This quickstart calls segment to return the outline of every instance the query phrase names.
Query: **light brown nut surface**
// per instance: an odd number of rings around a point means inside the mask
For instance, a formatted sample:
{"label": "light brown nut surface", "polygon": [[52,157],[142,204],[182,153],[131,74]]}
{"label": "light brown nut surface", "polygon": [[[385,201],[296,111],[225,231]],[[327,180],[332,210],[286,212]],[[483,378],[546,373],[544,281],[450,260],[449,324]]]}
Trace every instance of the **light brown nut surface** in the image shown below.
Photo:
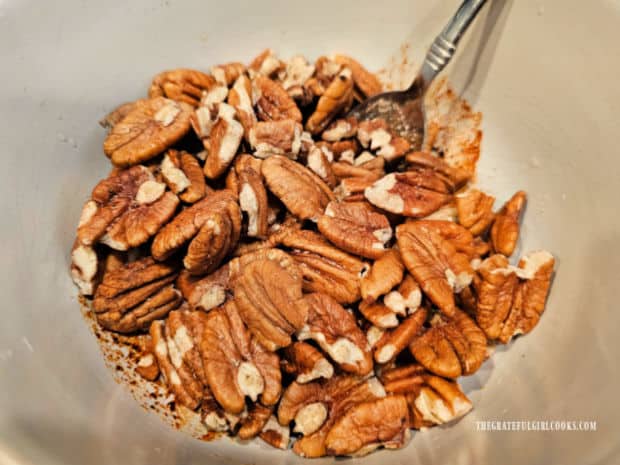
{"label": "light brown nut surface", "polygon": [[413,169],[419,169],[424,168],[433,170],[449,179],[453,185],[455,190],[457,190],[464,186],[471,177],[470,173],[460,168],[452,166],[441,157],[439,155],[428,152],[411,152],[406,155],[406,161],[408,166]]}
{"label": "light brown nut surface", "polygon": [[99,278],[99,260],[96,252],[92,247],[81,245],[76,239],[71,254],[71,277],[79,290],[80,294],[88,296],[94,294]]}
{"label": "light brown nut surface", "polygon": [[241,274],[236,280],[234,286],[234,296],[242,318],[252,333],[267,349],[272,350],[288,346],[291,342],[291,335],[303,327],[307,317],[307,305],[302,298],[302,283],[299,277],[294,276],[278,263],[271,260],[264,259],[251,262],[242,269]]}
{"label": "light brown nut surface", "polygon": [[187,152],[174,150],[170,149],[164,157],[160,166],[160,170],[164,180],[173,193],[178,194],[182,201],[189,203],[194,203],[204,197],[211,190],[206,184],[202,169],[196,158]]}
{"label": "light brown nut surface", "polygon": [[331,455],[366,455],[376,448],[382,446],[392,449],[401,447],[405,444],[408,437],[409,411],[405,397],[400,395],[391,395],[383,398],[358,404],[346,412],[338,420],[330,430],[326,437],[325,442],[327,453]]}
{"label": "light brown nut surface", "polygon": [[154,77],[148,92],[149,98],[162,97],[166,97],[173,100],[186,103],[195,107],[199,104],[203,92],[212,89],[216,84],[215,79],[211,76],[196,70],[190,69],[176,69],[160,73]]}
{"label": "light brown nut surface", "polygon": [[261,75],[269,77],[275,77],[279,71],[283,70],[284,64],[276,55],[272,49],[266,49],[256,56],[248,66],[248,70],[251,77],[258,75]]}
{"label": "light brown nut surface", "polygon": [[215,179],[222,175],[231,163],[239,148],[244,131],[243,126],[235,119],[236,115],[235,109],[228,104],[220,103],[218,107],[218,116],[211,130],[208,142],[209,142],[208,153],[203,169],[205,176],[211,179]]}
{"label": "light brown nut surface", "polygon": [[238,192],[239,204],[241,211],[245,213],[247,218],[247,225],[246,234],[250,237],[258,237],[263,238],[267,237],[269,224],[268,223],[269,208],[267,194],[260,167],[262,162],[248,155],[243,155],[238,157],[234,168],[238,178]]}
{"label": "light brown nut surface", "polygon": [[332,201],[327,206],[323,216],[319,217],[318,226],[321,233],[334,244],[344,250],[363,257],[374,259],[381,257],[385,252],[385,246],[392,236],[392,230],[389,222],[385,215],[376,212],[366,203],[341,203]]}
{"label": "light brown nut surface", "polygon": [[380,82],[376,76],[365,68],[357,60],[345,55],[337,54],[333,56],[333,60],[337,63],[352,70],[352,75],[355,85],[362,93],[365,98],[368,98],[379,93],[383,90]]}
{"label": "light brown nut surface", "polygon": [[217,270],[210,274],[204,277],[196,277],[191,275],[187,270],[183,270],[179,275],[176,285],[192,309],[201,310],[206,312],[223,304],[226,299],[229,286],[229,277],[230,277],[228,264],[225,264]]}
{"label": "light brown nut surface", "polygon": [[422,169],[423,170],[410,171],[402,173],[390,173],[377,181],[365,190],[365,197],[374,205],[387,211],[398,214],[415,218],[421,218],[429,215],[452,200],[451,187],[445,179],[432,170]]}
{"label": "light brown nut surface", "polygon": [[245,440],[255,437],[261,432],[266,425],[272,414],[272,409],[258,404],[253,404],[248,412],[248,415],[240,421],[240,427],[237,433],[237,435],[240,439]]}
{"label": "light brown nut surface", "polygon": [[374,347],[374,358],[377,363],[384,364],[394,360],[402,351],[406,349],[413,340],[422,332],[424,323],[426,322],[427,312],[425,308],[420,308],[401,322],[395,329],[385,332],[377,342]]}
{"label": "light brown nut surface", "polygon": [[317,175],[331,188],[333,188],[337,185],[338,181],[332,169],[331,164],[324,151],[314,145],[309,151],[306,157],[306,166]]}
{"label": "light brown nut surface", "polygon": [[256,113],[259,119],[263,121],[277,121],[290,119],[301,124],[302,118],[301,113],[295,102],[280,84],[264,76],[258,75],[252,82],[254,90],[254,99],[256,103]]}
{"label": "light brown nut surface", "polygon": [[254,149],[254,155],[260,158],[267,158],[276,155],[286,155],[291,158],[296,158],[301,148],[302,142],[301,138],[302,134],[302,125],[291,119],[283,119],[285,120],[258,122],[249,130],[249,141]]}
{"label": "light brown nut surface", "polygon": [[322,132],[321,137],[324,140],[330,142],[334,142],[350,138],[355,137],[357,133],[358,123],[357,119],[353,117],[344,118],[335,120]]}
{"label": "light brown nut surface", "polygon": [[94,298],[92,307],[97,319],[101,325],[108,329],[119,332],[126,333],[147,329],[151,321],[165,317],[172,310],[181,304],[181,294],[169,284],[176,278],[176,267],[161,263],[156,263],[152,258],[148,257],[105,272],[101,283],[97,288]]}
{"label": "light brown nut surface", "polygon": [[330,295],[342,304],[350,304],[360,299],[360,278],[368,271],[368,264],[331,245],[320,235],[311,231],[284,228],[272,238],[278,243],[292,249],[291,255],[298,264],[303,276],[303,287],[306,292],[320,292]]}
{"label": "light brown nut surface", "polygon": [[405,156],[412,148],[410,143],[402,137],[398,136],[395,132],[388,128],[387,123],[382,119],[369,120],[361,121],[358,126],[357,136],[362,146],[376,152],[376,155],[383,158],[386,162],[391,162]]}
{"label": "light brown nut surface", "polygon": [[324,94],[320,98],[314,113],[309,117],[306,123],[306,129],[313,134],[318,134],[330,123],[332,119],[342,112],[346,112],[352,103],[353,95],[353,80],[351,70],[346,67],[336,76],[326,89]]}
{"label": "light brown nut surface", "polygon": [[190,127],[191,106],[183,102],[178,102],[161,97],[156,97],[136,104],[135,108],[113,127],[104,142],[103,148],[105,153],[116,166],[125,166],[134,165],[150,159],[160,154],[186,134]]}
{"label": "light brown nut surface", "polygon": [[396,234],[403,261],[408,270],[416,280],[424,292],[446,315],[451,316],[455,311],[454,292],[458,292],[471,283],[474,273],[468,257],[464,254],[460,253],[450,241],[443,238],[439,232],[432,225],[432,221],[406,223],[397,227]]}
{"label": "light brown nut surface", "polygon": [[302,219],[309,219],[317,221],[329,202],[334,199],[334,195],[327,185],[316,175],[298,163],[281,156],[273,156],[263,161],[262,172],[269,190],[280,199],[291,212]]}
{"label": "light brown nut surface", "polygon": [[495,216],[492,210],[495,199],[493,196],[488,195],[481,191],[474,189],[461,195],[457,195],[455,199],[458,216],[458,220],[460,224],[471,231],[476,236],[484,233],[494,220]]}
{"label": "light brown nut surface", "polygon": [[289,365],[289,371],[296,375],[296,382],[303,384],[321,378],[331,378],[334,373],[333,367],[320,351],[310,344],[303,342],[295,342],[285,350],[285,356]]}
{"label": "light brown nut surface", "polygon": [[397,314],[385,305],[379,302],[374,302],[364,301],[359,304],[358,308],[360,312],[364,317],[367,320],[377,328],[384,329],[392,328],[398,326],[399,322]]}
{"label": "light brown nut surface", "polygon": [[435,318],[432,321],[433,326],[421,336],[414,339],[409,348],[418,362],[431,372],[444,377],[453,378],[474,373],[480,367],[486,356],[487,339],[484,333],[463,311],[457,310],[451,319]]}
{"label": "light brown nut surface", "polygon": [[342,370],[360,375],[367,375],[372,369],[372,360],[365,336],[357,324],[354,316],[348,312],[336,301],[330,295],[314,293],[306,296],[305,300],[308,306],[308,314],[307,321],[304,327],[299,329],[297,336],[300,340],[311,339],[315,340],[320,346]]}
{"label": "light brown nut surface", "polygon": [[111,128],[119,122],[137,106],[144,103],[148,99],[137,99],[139,100],[124,103],[118,106],[100,120],[99,123],[102,127],[109,129]]}
{"label": "light brown nut surface", "polygon": [[507,256],[511,256],[516,247],[519,236],[519,222],[520,216],[525,206],[527,197],[525,191],[518,191],[506,203],[497,214],[491,227],[490,236],[493,249],[497,252]]}
{"label": "light brown nut surface", "polygon": [[421,303],[422,299],[422,295],[419,286],[415,280],[410,274],[406,274],[406,275],[397,289],[386,294],[383,300],[385,305],[394,312],[400,315],[410,314],[417,310]]}
{"label": "light brown nut surface", "polygon": [[255,126],[257,119],[254,109],[252,85],[250,80],[246,75],[241,75],[235,82],[229,93],[228,99],[228,103],[234,107],[236,111],[236,114],[244,129],[244,133],[246,140],[249,140],[249,131]]}
{"label": "light brown nut surface", "polygon": [[404,267],[401,255],[397,249],[390,249],[374,262],[368,273],[362,278],[361,285],[361,294],[363,299],[373,301],[377,300],[380,296],[386,294],[403,280]]}
{"label": "light brown nut surface", "polygon": [[218,84],[225,86],[231,86],[245,71],[245,64],[238,62],[230,62],[211,67],[210,71],[213,77]]}

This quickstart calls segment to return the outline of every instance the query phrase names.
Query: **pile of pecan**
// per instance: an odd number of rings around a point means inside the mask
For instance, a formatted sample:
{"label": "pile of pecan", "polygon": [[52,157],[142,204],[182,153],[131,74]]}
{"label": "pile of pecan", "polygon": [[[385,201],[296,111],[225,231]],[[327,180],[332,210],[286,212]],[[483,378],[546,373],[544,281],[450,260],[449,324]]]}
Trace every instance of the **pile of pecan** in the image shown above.
{"label": "pile of pecan", "polygon": [[230,63],[213,67],[209,73],[184,68],[163,72],[154,78],[145,98],[119,106],[101,122],[109,129],[103,147],[113,166],[110,174],[96,185],[82,212],[72,253],[72,276],[82,295],[92,297],[92,310],[99,324],[108,331],[145,335],[146,347],[135,369],[146,379],[167,386],[178,404],[199,413],[208,430],[245,439],[259,437],[270,444],[306,457],[365,454],[379,447],[401,448],[413,430],[455,421],[473,407],[457,383],[457,378],[475,373],[488,356],[490,347],[531,331],[543,313],[554,267],[554,256],[542,250],[526,254],[513,265],[509,260],[516,248],[527,194],[519,191],[497,211],[494,197],[472,187],[478,153],[452,149],[449,157],[439,150],[413,151],[409,142],[391,131],[383,120],[359,121],[344,116],[354,104],[383,90],[378,78],[353,59],[342,55],[320,57],[313,65],[300,55],[283,62],[269,49],[248,64]]}

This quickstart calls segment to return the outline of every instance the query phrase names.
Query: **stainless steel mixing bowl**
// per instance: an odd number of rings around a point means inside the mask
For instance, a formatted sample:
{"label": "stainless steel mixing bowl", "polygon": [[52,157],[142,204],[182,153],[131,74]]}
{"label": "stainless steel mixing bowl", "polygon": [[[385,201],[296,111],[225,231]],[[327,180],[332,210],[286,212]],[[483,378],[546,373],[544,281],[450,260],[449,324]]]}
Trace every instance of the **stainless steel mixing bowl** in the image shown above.
{"label": "stainless steel mixing bowl", "polygon": [[[403,54],[415,63],[445,19],[455,10],[459,0],[311,1],[106,1],[62,0],[56,1],[0,0],[0,203],[1,207],[0,416],[0,464],[85,464],[302,463],[302,459],[255,442],[242,446],[227,440],[203,443],[170,429],[157,417],[142,410],[125,389],[113,380],[84,321],[68,273],[68,255],[81,205],[97,180],[109,169],[101,148],[104,133],[95,122],[116,104],[142,96],[151,76],[162,69],[181,66],[203,67],[233,59],[246,60],[268,45],[286,56],[300,51],[313,58],[325,51],[346,51],[376,69],[393,57],[397,72],[413,72],[400,61]],[[620,224],[619,83],[620,3],[616,0],[492,0],[486,15],[497,16],[496,27],[483,15],[449,71],[452,81],[484,116],[484,137],[479,182],[503,200],[516,189],[527,189],[531,199],[525,216],[521,250],[546,247],[558,257],[557,273],[545,315],[533,333],[498,351],[479,374],[465,382],[476,409],[457,424],[415,434],[408,448],[400,451],[374,453],[363,463],[478,464],[620,464],[619,351]],[[596,432],[479,432],[475,421],[500,420],[596,420]]]}

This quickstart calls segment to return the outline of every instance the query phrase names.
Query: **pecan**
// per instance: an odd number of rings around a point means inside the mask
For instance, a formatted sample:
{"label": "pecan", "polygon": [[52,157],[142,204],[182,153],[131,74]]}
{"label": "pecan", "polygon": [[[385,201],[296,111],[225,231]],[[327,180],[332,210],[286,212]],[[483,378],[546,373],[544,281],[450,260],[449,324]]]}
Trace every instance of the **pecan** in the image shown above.
{"label": "pecan", "polygon": [[420,334],[427,317],[427,312],[425,308],[420,308],[408,317],[394,329],[384,333],[374,346],[374,358],[377,363],[385,364],[393,360]]}
{"label": "pecan", "polygon": [[390,173],[377,181],[364,192],[366,198],[374,205],[390,212],[416,218],[424,217],[434,212],[444,205],[450,202],[452,198],[452,192],[451,185],[442,177],[433,170],[422,169],[400,173]]}
{"label": "pecan", "polygon": [[407,140],[399,136],[391,130],[383,119],[374,119],[372,120],[366,120],[359,123],[357,134],[358,139],[364,148],[368,148],[373,151],[379,156],[390,162],[403,157],[411,150],[411,145]]}
{"label": "pecan", "polygon": [[281,376],[279,368],[279,359],[277,355],[266,351],[250,334],[243,323],[234,303],[228,302],[224,307],[210,312],[206,317],[202,339],[200,341],[200,349],[209,386],[219,404],[227,411],[233,413],[240,413],[245,407],[245,396],[256,402],[259,396],[262,404],[267,406],[275,404],[279,400],[281,389]]}
{"label": "pecan", "polygon": [[367,375],[372,369],[372,360],[365,336],[357,324],[354,316],[343,308],[338,302],[328,295],[317,293],[306,295],[306,300],[308,307],[308,315],[306,325],[298,331],[297,335],[300,340],[311,339],[315,340],[320,346],[342,370],[361,375]]}
{"label": "pecan", "polygon": [[408,439],[409,415],[409,408],[405,397],[400,395],[390,395],[383,398],[368,402],[361,403],[354,406],[338,419],[325,438],[326,452],[331,455],[349,455],[362,456],[381,446],[390,449],[401,448]]}
{"label": "pecan", "polygon": [[497,339],[503,343],[507,343],[513,337],[519,334],[527,334],[537,324],[544,309],[554,267],[554,257],[546,251],[537,251],[524,256],[517,267],[510,266],[507,259],[503,255],[497,254],[490,257],[483,262],[479,268],[480,280],[475,283],[477,297],[476,318],[478,323],[489,339]]}
{"label": "pecan", "polygon": [[187,152],[181,152],[171,149],[164,157],[160,167],[162,176],[168,187],[186,203],[194,203],[204,197],[210,189],[206,184],[202,170],[196,158]]}
{"label": "pecan", "polygon": [[287,425],[286,427],[279,424],[275,416],[271,416],[267,422],[259,436],[265,442],[276,448],[283,449],[287,449],[290,441],[290,431]]}
{"label": "pecan", "polygon": [[213,77],[218,84],[229,87],[245,72],[245,64],[238,62],[230,62],[227,63],[211,67],[210,71]]}
{"label": "pecan", "polygon": [[104,142],[103,148],[105,153],[115,166],[125,166],[134,165],[150,159],[160,154],[186,134],[190,128],[191,106],[183,102],[178,102],[161,97],[156,97],[144,101],[136,102],[135,108],[131,111],[111,129]]}
{"label": "pecan", "polygon": [[273,50],[269,49],[266,49],[255,57],[249,65],[248,70],[251,77],[258,75],[261,75],[269,77],[275,77],[279,71],[283,69],[284,65],[277,57]]}
{"label": "pecan", "polygon": [[200,404],[202,400],[202,388],[199,382],[193,376],[189,368],[185,365],[173,339],[167,333],[167,329],[165,323],[161,321],[154,321],[150,327],[150,334],[158,364],[167,384],[174,395],[177,402],[192,410],[196,409]]}
{"label": "pecan", "polygon": [[192,308],[198,310],[208,311],[224,303],[226,299],[226,293],[229,286],[229,265],[224,265],[212,273],[204,277],[199,278],[191,275],[187,270],[183,270],[180,274],[176,284],[179,289]]}
{"label": "pecan", "polygon": [[356,139],[348,139],[334,142],[319,141],[315,145],[320,148],[326,155],[328,159],[343,161],[347,161],[350,163],[361,150],[360,146]]}
{"label": "pecan", "polygon": [[85,204],[78,225],[77,238],[81,245],[90,246],[99,241],[104,243],[117,250],[124,250],[141,245],[153,235],[172,217],[179,203],[178,199],[172,192],[165,192],[166,185],[155,181],[151,173],[144,166],[135,166],[103,180],[93,189],[90,200]]}
{"label": "pecan", "polygon": [[490,231],[490,237],[493,250],[504,255],[509,256],[514,252],[519,236],[519,218],[525,206],[526,200],[526,193],[523,191],[519,191],[512,196],[497,214]]}
{"label": "pecan", "polygon": [[97,254],[92,247],[81,245],[76,239],[71,254],[71,275],[74,282],[82,295],[92,295],[95,291],[98,279],[99,261]]}
{"label": "pecan", "polygon": [[352,117],[337,119],[330,124],[321,134],[322,139],[329,142],[335,142],[354,137],[356,136],[358,127],[358,122],[356,118]]}
{"label": "pecan", "polygon": [[159,377],[160,373],[159,366],[155,357],[152,349],[149,349],[141,354],[136,366],[136,372],[145,379],[149,381],[155,381]]}
{"label": "pecan", "polygon": [[243,127],[235,118],[236,112],[232,106],[221,102],[218,107],[218,116],[211,130],[208,142],[208,154],[203,168],[205,176],[211,179],[217,178],[224,173],[232,161],[238,150],[244,132]]}
{"label": "pecan", "polygon": [[454,191],[464,186],[470,178],[471,174],[466,171],[457,167],[454,167],[447,163],[443,158],[428,152],[411,152],[406,155],[406,162],[411,169],[418,169],[422,168],[431,169],[448,178],[452,183],[454,187]]}
{"label": "pecan", "polygon": [[378,328],[384,329],[396,327],[399,323],[396,313],[386,306],[378,302],[373,302],[365,301],[360,303],[359,308],[360,313],[364,316],[364,318]]}
{"label": "pecan", "polygon": [[308,343],[302,342],[296,342],[285,349],[285,356],[287,359],[287,371],[296,375],[296,382],[303,384],[321,378],[332,378],[334,370],[330,362],[325,358],[321,352]]}
{"label": "pecan", "polygon": [[401,315],[410,314],[416,311],[420,305],[422,300],[422,294],[418,285],[414,278],[411,275],[407,274],[406,275],[396,290],[392,291],[385,295],[383,301],[386,306],[395,313]]}
{"label": "pecan", "polygon": [[298,123],[302,122],[302,115],[294,100],[288,94],[284,88],[278,83],[262,75],[258,75],[252,82],[254,91],[254,100],[256,103],[256,112],[259,119],[263,121],[277,121],[290,119]]}
{"label": "pecan", "polygon": [[306,123],[306,129],[313,134],[317,134],[327,127],[333,118],[342,112],[346,112],[352,103],[353,95],[353,82],[351,70],[346,67],[336,76],[326,89],[324,94],[320,98],[314,113],[309,117]]}
{"label": "pecan", "polygon": [[[367,162],[367,164],[356,165],[345,162],[336,162],[332,163],[332,170],[337,177],[341,179],[356,178],[367,179],[373,181],[377,180],[384,176],[383,163],[376,164],[373,159],[373,162]],[[383,160],[379,158],[376,160]]]}
{"label": "pecan", "polygon": [[364,98],[368,98],[379,93],[383,90],[381,83],[375,75],[367,70],[356,60],[347,56],[337,54],[333,56],[333,60],[344,67],[351,69],[352,75],[355,85],[361,92]]}
{"label": "pecan", "polygon": [[424,292],[434,304],[438,306],[444,314],[451,316],[455,311],[454,292],[459,292],[471,283],[474,273],[467,256],[457,251],[451,241],[444,239],[433,225],[434,221],[417,221],[404,224],[397,227],[396,234],[403,261],[408,270],[416,280]]}
{"label": "pecan", "polygon": [[105,272],[101,283],[96,290],[92,307],[98,321],[104,328],[123,333],[135,332],[146,329],[153,320],[163,318],[172,310],[179,306],[182,299],[180,294],[171,284],[176,277],[175,268],[166,264],[154,262],[152,258],[148,257]]}
{"label": "pecan", "polygon": [[332,170],[329,160],[323,151],[318,147],[314,146],[308,151],[306,163],[308,168],[321,178],[330,188],[334,188],[337,184],[337,180]]}
{"label": "pecan", "polygon": [[160,73],[154,77],[148,92],[149,98],[162,97],[166,97],[173,100],[186,103],[195,107],[197,107],[204,91],[207,91],[214,87],[216,83],[213,77],[196,70],[190,69],[176,69]]}
{"label": "pecan", "polygon": [[276,155],[286,155],[292,158],[296,158],[301,148],[302,125],[293,120],[287,119],[277,121],[257,122],[249,132],[249,141],[254,149],[254,155],[260,158],[267,158]]}
{"label": "pecan", "polygon": [[235,108],[237,116],[243,127],[246,140],[249,140],[249,135],[250,131],[255,125],[257,121],[253,106],[253,95],[251,82],[247,76],[241,75],[235,82],[229,93],[228,102],[231,105]]}
{"label": "pecan", "polygon": [[443,377],[454,378],[463,375],[468,375],[476,372],[486,357],[487,340],[483,331],[462,311],[455,309],[454,315],[449,319],[442,318],[437,314],[431,321],[432,327],[422,335],[414,339],[409,348],[418,362],[431,372]]}
{"label": "pecan", "polygon": [[310,79],[314,73],[315,67],[307,62],[307,60],[301,55],[294,56],[287,62],[282,79],[282,86],[293,99],[305,101],[308,100],[304,85],[308,79]]}
{"label": "pecan", "polygon": [[332,201],[327,206],[323,216],[319,217],[318,227],[322,234],[333,243],[343,250],[368,258],[375,259],[381,257],[385,252],[385,246],[392,236],[392,230],[389,222],[385,215],[376,212],[366,203],[341,203]]}
{"label": "pecan", "polygon": [[340,183],[336,188],[334,192],[338,199],[343,201],[352,202],[366,201],[364,194],[365,190],[374,184],[375,181],[369,177],[350,177],[342,179]]}
{"label": "pecan", "polygon": [[257,436],[263,429],[272,415],[272,408],[266,407],[259,404],[254,404],[250,409],[247,416],[240,421],[240,427],[236,435],[241,439],[244,440],[250,439]]}
{"label": "pecan", "polygon": [[298,264],[303,276],[303,289],[308,292],[320,292],[330,295],[340,303],[346,304],[356,302],[360,297],[360,279],[367,271],[368,265],[360,260],[332,246],[320,235],[311,231],[303,231],[294,229],[284,228],[273,237],[274,241],[292,249],[291,255]]}
{"label": "pecan", "polygon": [[263,177],[261,171],[261,160],[255,158],[248,155],[243,155],[238,157],[235,163],[235,172],[237,176],[238,198],[241,211],[246,213],[248,222],[247,231],[247,235],[251,237],[266,237],[268,232],[268,220],[269,208],[266,189],[263,182]]}
{"label": "pecan", "polygon": [[139,100],[124,103],[120,105],[107,114],[103,119],[98,122],[104,128],[110,129],[123,119],[124,117],[136,108],[136,106],[141,105],[145,103],[147,99],[137,99]]}
{"label": "pecan", "polygon": [[184,262],[185,267],[193,274],[205,274],[216,269],[223,259],[234,247],[239,239],[241,226],[241,214],[237,203],[233,195],[227,190],[210,193],[207,197],[181,212],[156,235],[152,244],[151,251],[156,260],[164,260],[170,256],[186,243],[191,240]]}
{"label": "pecan", "polygon": [[314,83],[307,82],[313,90],[314,95],[319,96],[323,94],[325,90],[341,71],[342,70],[342,66],[329,57],[321,56],[315,61],[315,70]]}
{"label": "pecan", "polygon": [[282,156],[272,156],[265,160],[262,166],[262,172],[269,190],[275,194],[284,204],[290,212],[302,219],[310,219],[316,222],[329,202],[334,199],[334,195],[327,185],[316,175],[301,165]]}
{"label": "pecan", "polygon": [[472,408],[472,403],[461,390],[456,382],[428,374],[422,366],[416,364],[387,370],[380,375],[387,393],[401,394],[406,396],[409,408],[410,427],[417,429],[446,423],[457,419],[468,413]]}
{"label": "pecan", "polygon": [[266,259],[259,259],[249,263],[242,269],[241,274],[234,282],[234,296],[242,318],[252,333],[267,349],[272,350],[288,346],[291,342],[291,334],[300,329],[304,325],[307,315],[307,305],[302,298],[302,285],[301,278],[290,273],[282,265],[275,261]]}
{"label": "pecan", "polygon": [[386,294],[402,281],[403,277],[404,267],[400,254],[397,249],[390,249],[374,262],[367,275],[362,278],[361,283],[361,294],[364,300],[375,301],[382,295]]}

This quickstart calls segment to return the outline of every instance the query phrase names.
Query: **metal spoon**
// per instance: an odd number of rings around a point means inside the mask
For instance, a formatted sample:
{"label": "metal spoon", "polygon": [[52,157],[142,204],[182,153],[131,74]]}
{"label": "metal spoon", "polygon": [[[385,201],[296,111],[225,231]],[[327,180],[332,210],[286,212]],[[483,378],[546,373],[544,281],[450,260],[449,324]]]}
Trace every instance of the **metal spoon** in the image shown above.
{"label": "metal spoon", "polygon": [[348,116],[356,117],[359,121],[377,118],[382,118],[387,122],[388,126],[411,143],[414,150],[420,150],[424,135],[424,118],[423,107],[424,95],[433,80],[446,66],[454,54],[458,43],[465,32],[487,0],[465,0],[443,30],[436,38],[428,51],[421,69],[419,73],[409,88],[403,91],[395,91],[378,94],[362,102],[350,111]]}

